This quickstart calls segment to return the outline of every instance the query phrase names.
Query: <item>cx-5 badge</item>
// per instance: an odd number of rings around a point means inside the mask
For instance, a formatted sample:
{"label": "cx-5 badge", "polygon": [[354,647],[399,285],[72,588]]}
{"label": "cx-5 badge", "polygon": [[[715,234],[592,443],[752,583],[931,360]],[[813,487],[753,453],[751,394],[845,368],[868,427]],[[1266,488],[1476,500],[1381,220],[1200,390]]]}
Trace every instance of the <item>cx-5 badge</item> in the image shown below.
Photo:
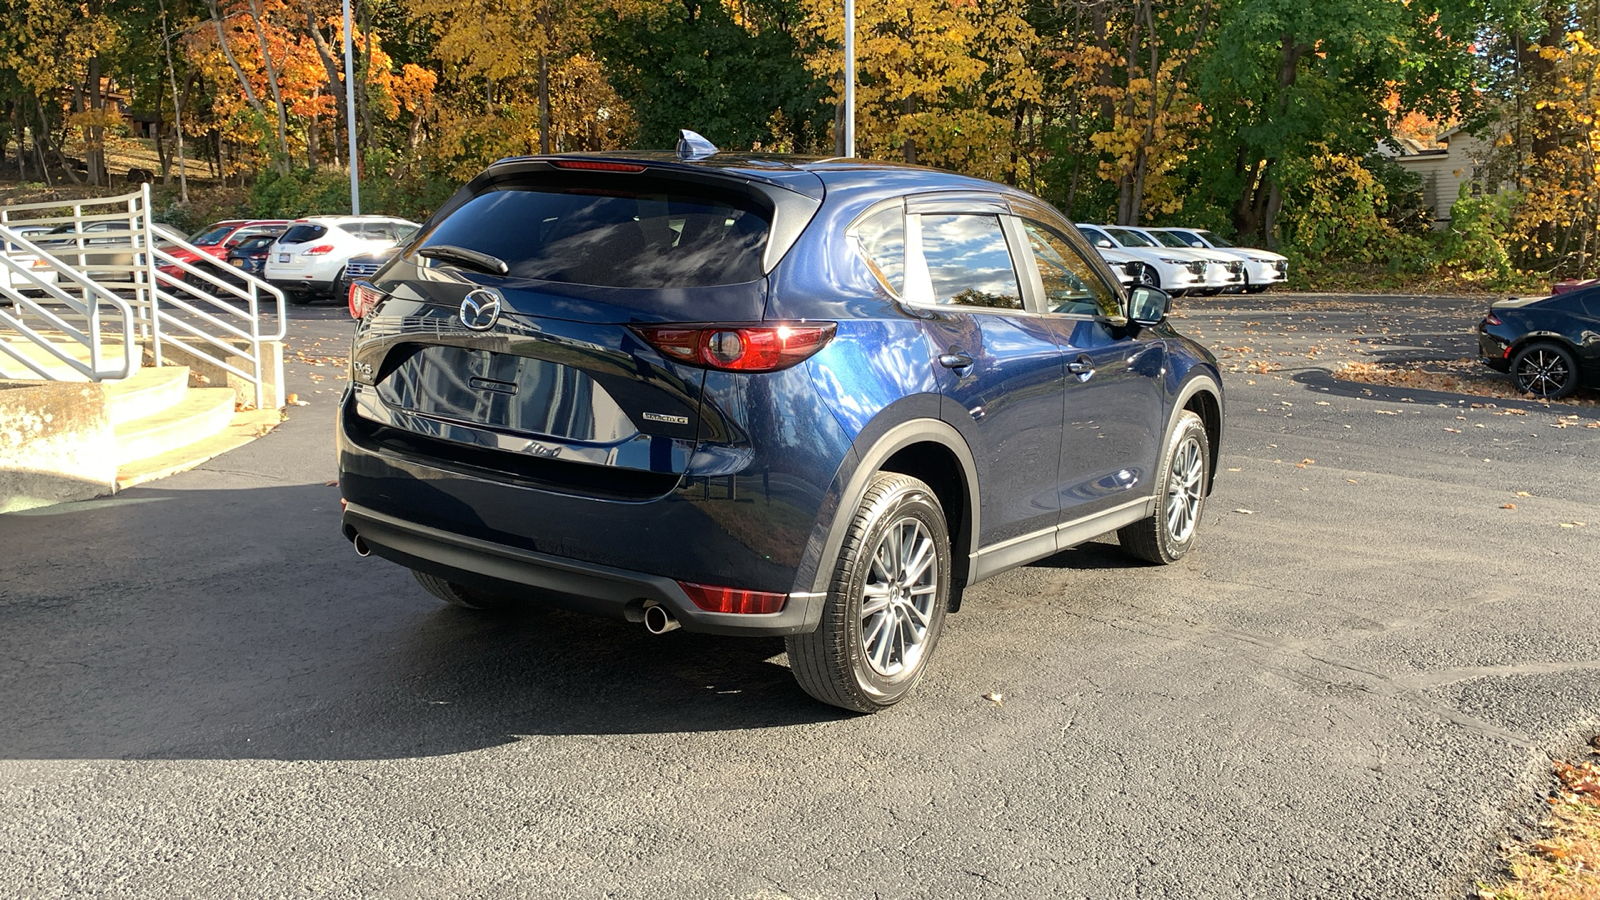
{"label": "cx-5 badge", "polygon": [[499,292],[486,288],[479,288],[468,293],[461,303],[459,310],[459,316],[462,323],[466,328],[476,331],[486,331],[494,327],[501,313],[501,298]]}

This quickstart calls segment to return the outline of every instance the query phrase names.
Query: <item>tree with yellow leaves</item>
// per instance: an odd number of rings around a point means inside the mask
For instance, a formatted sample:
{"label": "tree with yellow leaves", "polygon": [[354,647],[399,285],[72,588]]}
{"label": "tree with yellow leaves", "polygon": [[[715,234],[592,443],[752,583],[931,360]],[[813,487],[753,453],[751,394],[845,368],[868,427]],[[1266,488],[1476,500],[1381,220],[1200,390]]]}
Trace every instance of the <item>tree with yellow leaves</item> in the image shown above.
{"label": "tree with yellow leaves", "polygon": [[[863,0],[857,4],[857,138],[860,155],[950,168],[983,177],[1016,183],[1027,164],[1018,149],[1031,109],[1041,99],[1042,81],[1030,61],[1037,48],[1037,37],[1024,15],[1026,5],[1020,0],[941,0],[913,5],[880,0]],[[809,28],[830,47],[842,47],[843,25],[837,0],[804,0]],[[843,52],[837,49],[812,57],[807,63],[842,93]]]}

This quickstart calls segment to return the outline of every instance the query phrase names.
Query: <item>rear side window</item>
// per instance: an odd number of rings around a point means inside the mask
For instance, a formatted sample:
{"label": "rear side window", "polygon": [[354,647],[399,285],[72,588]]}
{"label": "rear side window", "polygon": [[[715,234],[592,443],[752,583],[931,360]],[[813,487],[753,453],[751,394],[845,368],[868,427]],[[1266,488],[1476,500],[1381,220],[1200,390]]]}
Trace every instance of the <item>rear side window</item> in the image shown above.
{"label": "rear side window", "polygon": [[762,258],[772,215],[758,199],[734,191],[641,176],[603,179],[568,175],[500,187],[470,199],[434,228],[421,246],[454,245],[492,255],[507,263],[509,277],[619,288],[686,288],[751,282],[763,277]]}
{"label": "rear side window", "polygon": [[938,304],[1019,310],[1023,308],[1019,284],[1002,227],[996,215],[931,215],[920,216],[922,248],[932,286],[933,302]]}
{"label": "rear side window", "polygon": [[903,210],[899,205],[877,212],[858,223],[851,231],[850,235],[862,257],[867,261],[875,276],[883,285],[897,296],[904,296],[905,268],[905,234]]}
{"label": "rear side window", "polygon": [[284,234],[281,239],[281,243],[288,244],[298,244],[316,240],[324,236],[327,232],[327,228],[323,225],[306,223],[291,226]]}

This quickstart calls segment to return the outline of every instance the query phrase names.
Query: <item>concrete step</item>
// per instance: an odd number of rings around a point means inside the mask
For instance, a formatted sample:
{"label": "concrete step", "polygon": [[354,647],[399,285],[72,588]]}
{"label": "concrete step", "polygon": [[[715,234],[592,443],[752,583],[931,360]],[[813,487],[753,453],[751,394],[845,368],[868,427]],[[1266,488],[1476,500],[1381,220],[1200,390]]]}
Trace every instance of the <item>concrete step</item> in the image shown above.
{"label": "concrete step", "polygon": [[160,455],[216,434],[228,426],[235,412],[235,393],[227,388],[188,389],[181,401],[156,413],[114,426],[119,467],[130,462]]}
{"label": "concrete step", "polygon": [[[43,368],[52,376],[47,380],[68,381],[85,381],[90,380],[46,349],[26,339],[14,335],[0,336],[0,340],[10,352],[0,352],[0,379],[29,380],[40,380],[41,376],[14,357],[15,353]],[[70,358],[87,364],[90,356],[89,348],[74,341],[52,342],[52,346]],[[102,367],[112,367],[119,364],[124,349],[120,343],[102,343]]]}
{"label": "concrete step", "polygon": [[188,388],[189,370],[186,366],[143,367],[131,377],[118,381],[105,383],[108,413],[113,425],[122,425],[138,419],[152,416],[181,402]]}
{"label": "concrete step", "polygon": [[115,486],[120,490],[190,469],[266,434],[283,419],[278,409],[257,410],[251,409],[236,412],[223,430],[194,442],[148,457],[125,462],[118,467]]}

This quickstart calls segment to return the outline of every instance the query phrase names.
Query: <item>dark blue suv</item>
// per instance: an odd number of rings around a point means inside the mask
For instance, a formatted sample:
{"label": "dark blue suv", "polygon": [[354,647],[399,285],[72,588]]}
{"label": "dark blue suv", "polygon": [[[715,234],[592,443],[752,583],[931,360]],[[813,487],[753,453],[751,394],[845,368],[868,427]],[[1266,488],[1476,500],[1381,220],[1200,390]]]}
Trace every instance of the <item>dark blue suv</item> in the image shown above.
{"label": "dark blue suv", "polygon": [[1221,380],[1212,354],[1168,326],[1166,294],[1140,287],[1129,295],[1069,222],[1044,202],[1010,187],[923,168],[872,162],[682,152],[503,159],[474,179],[431,219],[410,246],[349,296],[359,321],[337,430],[344,534],[357,548],[413,569],[420,584],[447,602],[480,609],[520,601],[548,602],[646,625],[734,635],[785,635],[795,678],[817,700],[863,712],[895,704],[918,682],[965,585],[1113,531],[1133,557],[1168,564],[1189,551],[1215,469],[1224,413]]}

